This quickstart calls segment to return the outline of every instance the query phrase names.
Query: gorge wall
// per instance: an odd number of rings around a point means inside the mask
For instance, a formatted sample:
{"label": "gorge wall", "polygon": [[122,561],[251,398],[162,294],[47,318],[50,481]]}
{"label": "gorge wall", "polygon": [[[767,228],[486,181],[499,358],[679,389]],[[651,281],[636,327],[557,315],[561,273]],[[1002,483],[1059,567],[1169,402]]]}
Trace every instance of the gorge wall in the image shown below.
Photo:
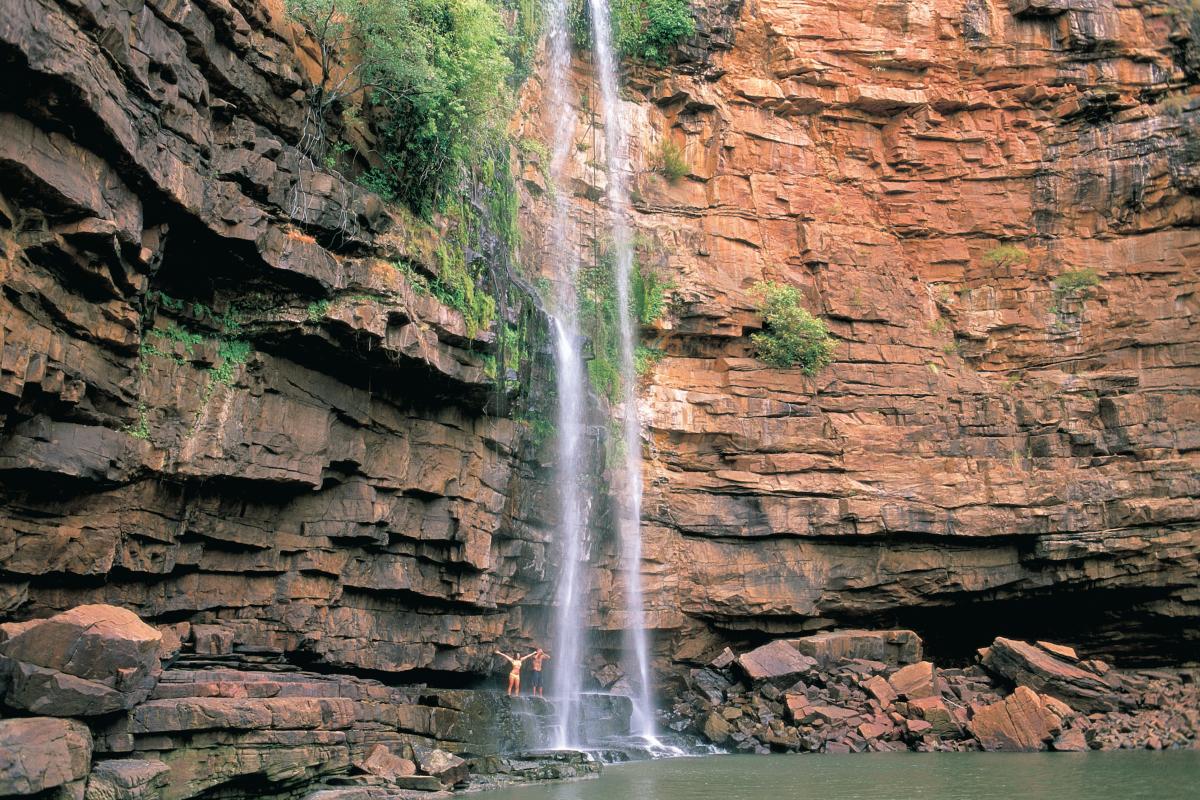
{"label": "gorge wall", "polygon": [[[625,101],[641,259],[673,282],[669,312],[643,339],[663,352],[641,387],[646,432],[645,583],[660,656],[693,661],[732,641],[843,624],[906,624],[953,653],[1005,636],[1048,636],[1126,661],[1193,657],[1200,632],[1200,518],[1197,284],[1200,261],[1200,149],[1197,32],[1172,5],[1107,0],[899,3],[753,1],[698,4],[698,33],[666,68],[632,67]],[[223,625],[240,652],[448,684],[490,672],[494,647],[543,638],[556,568],[548,465],[528,426],[499,411],[485,365],[496,338],[411,285],[409,274],[436,275],[438,233],[302,156],[306,56],[276,3],[251,0],[10,0],[0,21],[0,264],[0,618],[27,619],[88,602],[114,602],[154,623]],[[747,335],[761,326],[750,287],[763,278],[796,284],[838,338],[835,364],[813,379],[754,360]],[[580,123],[574,209],[589,252],[603,184],[586,55],[575,64]],[[523,152],[524,263],[543,262],[549,205],[536,152]],[[603,632],[623,626],[612,537],[598,530],[592,624]],[[536,78],[526,85],[515,130],[546,142]],[[682,148],[690,174],[673,183],[656,172],[664,138]],[[1054,279],[1088,267],[1100,285],[1064,292]],[[1022,254],[998,259],[1001,243]]]}
{"label": "gorge wall", "polygon": [[522,607],[548,597],[546,476],[526,427],[499,413],[486,359],[495,349],[495,333],[471,330],[461,314],[414,287],[410,275],[436,275],[438,231],[397,213],[296,150],[305,123],[304,70],[311,63],[276,1],[19,0],[6,5],[0,24],[0,55],[6,76],[0,98],[0,241],[4,290],[0,302],[0,617],[22,620],[93,601],[124,605],[152,623],[218,623],[240,653],[445,681],[490,672],[495,649],[540,628]]}
{"label": "gorge wall", "polygon": [[[1200,20],[1191,6],[1143,2],[895,2],[750,0],[701,3],[697,35],[666,68],[638,67],[628,72],[625,105],[641,261],[672,283],[669,310],[642,339],[663,353],[644,379],[646,587],[661,657],[702,663],[725,643],[840,624],[914,626],[935,652],[964,658],[999,633],[1054,637],[1132,662],[1194,657],[1200,632],[1200,550],[1198,278],[1200,274],[1200,109],[1195,56]],[[754,360],[748,334],[761,327],[751,287],[764,279],[796,285],[838,338],[834,364],[815,378]],[[585,254],[603,249],[601,157],[590,65],[577,64],[576,218]],[[536,164],[525,168],[530,246],[536,253],[548,213]],[[610,603],[612,573],[599,578],[594,625],[619,629],[622,613]],[[533,86],[520,121],[523,135],[548,140]],[[688,174],[675,182],[661,174],[666,141],[682,151]],[[1099,285],[1072,289],[1061,275],[1094,269]]]}

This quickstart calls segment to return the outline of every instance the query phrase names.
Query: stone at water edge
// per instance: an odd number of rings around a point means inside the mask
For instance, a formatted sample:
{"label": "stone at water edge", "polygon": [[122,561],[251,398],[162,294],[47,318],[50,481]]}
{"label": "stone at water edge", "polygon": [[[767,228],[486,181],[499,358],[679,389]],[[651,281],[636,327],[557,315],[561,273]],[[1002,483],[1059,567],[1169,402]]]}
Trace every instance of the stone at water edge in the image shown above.
{"label": "stone at water edge", "polygon": [[401,777],[412,776],[416,774],[416,765],[413,761],[394,754],[385,744],[378,744],[371,748],[367,755],[361,761],[355,762],[354,766],[367,773],[390,779]]}
{"label": "stone at water edge", "polygon": [[938,697],[923,697],[908,701],[909,712],[930,723],[932,733],[940,737],[957,737],[962,731],[951,711],[942,698]]}
{"label": "stone at water edge", "polygon": [[422,773],[438,778],[444,786],[449,787],[466,781],[470,775],[466,761],[461,758],[441,749],[433,749],[417,748],[415,751],[417,764]]}
{"label": "stone at water edge", "polygon": [[1051,750],[1066,752],[1084,752],[1090,749],[1082,730],[1075,728],[1065,731],[1052,741],[1051,746]]}
{"label": "stone at water edge", "polygon": [[[0,796],[32,794],[81,781],[88,775],[93,745],[90,730],[82,722],[58,718],[35,717],[0,720]],[[79,791],[71,793],[77,796],[82,794],[83,785],[77,785]]]}
{"label": "stone at water edge", "polygon": [[731,734],[733,729],[720,713],[713,711],[708,715],[703,726],[703,734],[713,743],[719,745],[725,744],[728,740]]}
{"label": "stone at water edge", "polygon": [[975,709],[969,727],[984,749],[990,751],[1036,751],[1046,749],[1046,744],[1062,730],[1061,718],[1046,702],[1044,698],[1027,686],[1019,686],[1014,692],[1002,701]]}
{"label": "stone at water edge", "polygon": [[936,671],[932,663],[927,660],[901,668],[887,680],[898,696],[905,699],[914,699],[935,696],[940,693]]}
{"label": "stone at water edge", "polygon": [[108,605],[98,604],[79,606],[24,628],[0,644],[0,670],[8,680],[3,700],[10,706],[35,713],[53,716],[91,716],[129,709],[146,698],[154,688],[161,670],[159,651],[162,634],[128,610]]}
{"label": "stone at water edge", "polygon": [[741,655],[737,660],[737,664],[751,681],[755,683],[768,680],[789,684],[816,668],[817,662],[812,658],[801,653],[785,640],[776,640]]}

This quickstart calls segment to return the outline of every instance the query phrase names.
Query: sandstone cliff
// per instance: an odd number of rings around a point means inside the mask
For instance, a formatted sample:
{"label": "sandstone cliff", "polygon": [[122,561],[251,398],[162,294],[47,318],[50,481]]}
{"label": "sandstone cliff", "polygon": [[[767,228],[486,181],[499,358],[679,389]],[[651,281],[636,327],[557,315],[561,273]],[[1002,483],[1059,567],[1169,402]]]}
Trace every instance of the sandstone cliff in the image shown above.
{"label": "sandstone cliff", "polygon": [[[1196,32],[1184,7],[1140,2],[734,2],[700,3],[698,33],[666,68],[631,68],[625,105],[643,258],[673,282],[670,311],[644,338],[664,353],[645,380],[647,587],[661,655],[698,659],[725,641],[841,624],[905,623],[923,633],[931,650],[960,654],[999,635],[1055,637],[1119,659],[1169,659],[1194,652],[1200,598],[1196,296],[1200,208]],[[155,623],[217,624],[241,652],[449,682],[486,672],[494,644],[542,633],[555,561],[546,468],[522,426],[497,410],[483,358],[496,344],[408,281],[410,273],[434,275],[436,231],[404,218],[300,154],[304,61],[275,1],[13,0],[0,22],[6,81],[0,95],[0,226],[4,287],[0,300],[0,615],[22,619],[101,600],[128,607]],[[796,283],[838,336],[837,362],[813,380],[754,360],[747,334],[761,326],[749,288],[763,278]],[[576,216],[590,238],[604,179],[586,55],[577,60]],[[593,623],[604,632],[621,628],[611,533],[598,529]],[[539,167],[525,154],[526,262],[542,256],[546,197]],[[524,91],[518,133],[545,139],[536,77]],[[673,183],[656,172],[663,140],[681,148],[689,174]],[[1092,268],[1100,285],[1073,289],[1056,280]]]}
{"label": "sandstone cliff", "polygon": [[[641,258],[674,284],[669,313],[643,340],[665,351],[643,385],[647,558],[643,570],[662,654],[692,659],[727,638],[793,633],[832,623],[911,625],[933,649],[961,657],[999,633],[1053,636],[1130,660],[1193,656],[1200,633],[1200,520],[1197,285],[1200,272],[1200,109],[1195,58],[1198,23],[1190,8],[1136,0],[908,2],[751,0],[703,3],[698,35],[668,68],[630,70],[625,105]],[[761,279],[797,284],[837,337],[836,362],[816,379],[753,359],[748,334],[761,326],[750,290]],[[579,63],[573,76],[578,104],[575,213],[588,253],[604,180],[589,64]],[[664,141],[682,150],[689,174],[674,182],[659,174]],[[533,86],[521,122],[525,135],[547,137]],[[525,172],[531,217],[546,213],[536,169]],[[621,612],[598,600],[597,626],[621,627]],[[1078,287],[1071,280],[1089,269],[1099,285]]]}
{"label": "sandstone cliff", "polygon": [[497,644],[532,630],[521,604],[545,596],[548,530],[541,515],[545,474],[523,426],[496,412],[495,386],[484,369],[496,336],[469,328],[462,315],[412,286],[409,275],[435,275],[437,231],[384,209],[378,198],[316,165],[296,148],[305,119],[303,66],[279,1],[16,0],[0,16],[0,48],[6,76],[0,98],[0,275],[0,617],[42,616],[85,602],[113,602],[155,623],[220,623],[223,641],[241,651],[405,675],[487,673]]}

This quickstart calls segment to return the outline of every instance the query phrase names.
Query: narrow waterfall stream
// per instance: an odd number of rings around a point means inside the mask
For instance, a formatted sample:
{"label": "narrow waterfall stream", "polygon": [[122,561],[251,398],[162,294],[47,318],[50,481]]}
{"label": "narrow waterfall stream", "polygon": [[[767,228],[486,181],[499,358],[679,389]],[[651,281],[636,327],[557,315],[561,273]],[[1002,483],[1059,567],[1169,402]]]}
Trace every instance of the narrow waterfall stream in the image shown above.
{"label": "narrow waterfall stream", "polygon": [[633,267],[633,241],[627,218],[629,207],[620,102],[608,4],[607,0],[588,0],[592,23],[593,47],[605,134],[607,178],[607,198],[611,215],[616,291],[619,316],[620,371],[622,392],[621,407],[624,457],[620,517],[621,562],[625,573],[627,629],[635,664],[632,732],[651,740],[655,739],[654,708],[649,670],[649,646],[646,632],[641,570],[641,513],[642,491],[641,458],[641,426],[638,413],[635,363],[636,331],[631,300],[631,274]]}
{"label": "narrow waterfall stream", "polygon": [[555,746],[562,749],[576,745],[581,721],[582,659],[587,619],[583,601],[587,594],[588,576],[586,566],[587,496],[583,481],[583,433],[586,425],[587,387],[580,343],[576,291],[578,259],[570,226],[570,203],[565,181],[575,128],[575,114],[571,102],[568,76],[571,60],[570,37],[567,25],[567,0],[548,0],[548,66],[546,115],[553,121],[554,134],[550,175],[554,188],[554,210],[550,234],[551,256],[557,271],[554,330],[554,340],[557,377],[557,476],[563,563],[556,599],[551,695],[555,704],[556,725]]}

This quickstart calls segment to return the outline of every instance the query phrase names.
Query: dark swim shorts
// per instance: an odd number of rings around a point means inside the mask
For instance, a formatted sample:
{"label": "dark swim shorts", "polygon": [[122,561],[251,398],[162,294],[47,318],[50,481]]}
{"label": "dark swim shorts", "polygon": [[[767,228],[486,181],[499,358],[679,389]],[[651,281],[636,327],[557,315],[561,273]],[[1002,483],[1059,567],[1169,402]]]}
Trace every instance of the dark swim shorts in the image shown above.
{"label": "dark swim shorts", "polygon": [[542,688],[543,684],[543,675],[542,671],[534,670],[531,673],[531,688]]}

